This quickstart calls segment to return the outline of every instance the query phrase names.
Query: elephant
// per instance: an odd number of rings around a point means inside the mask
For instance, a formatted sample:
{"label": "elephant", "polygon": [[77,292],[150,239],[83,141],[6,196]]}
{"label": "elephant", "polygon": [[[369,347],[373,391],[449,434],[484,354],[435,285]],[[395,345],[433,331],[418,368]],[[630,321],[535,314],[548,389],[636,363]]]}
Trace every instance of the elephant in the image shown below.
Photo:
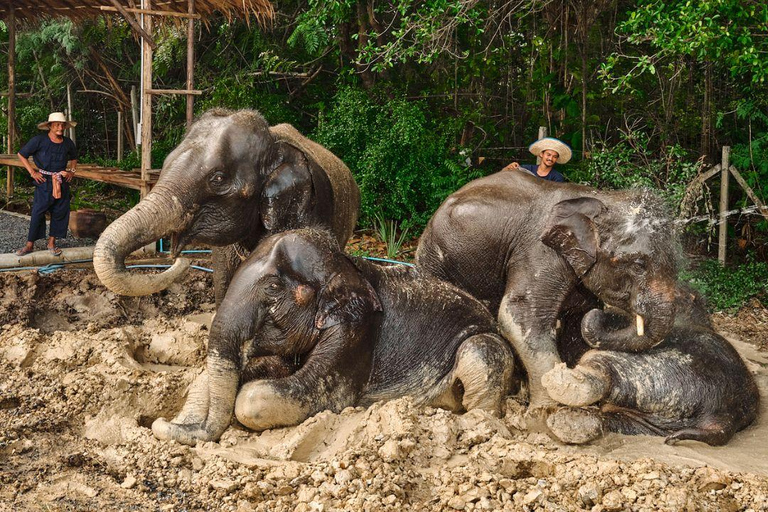
{"label": "elephant", "polygon": [[297,424],[322,410],[340,411],[349,406],[367,406],[377,401],[411,395],[417,403],[458,411],[482,409],[501,416],[505,399],[513,383],[514,353],[499,331],[494,318],[480,302],[449,284],[422,275],[413,268],[399,265],[382,266],[363,259],[346,256],[326,231],[305,229],[282,232],[264,239],[238,269],[211,326],[205,372],[190,388],[184,407],[172,421],[158,417],[151,426],[156,437],[193,445],[197,442],[218,440],[234,416],[240,424],[254,431]]}
{"label": "elephant", "polygon": [[[446,199],[431,218],[420,239],[416,254],[416,266],[425,273],[454,284],[482,301],[497,316],[502,333],[512,344],[528,375],[529,403],[527,422],[530,428],[546,430],[545,417],[556,405],[541,385],[541,377],[561,362],[557,349],[556,332],[558,316],[569,310],[577,311],[586,326],[585,339],[592,347],[610,350],[641,352],[658,344],[669,335],[675,316],[675,291],[679,248],[674,226],[661,199],[646,190],[602,191],[576,184],[547,182],[526,172],[507,170],[471,181]],[[591,305],[600,301],[637,316],[637,325],[618,330],[606,330],[607,314]]]}
{"label": "elephant", "polygon": [[[360,192],[348,168],[328,150],[304,137],[292,125],[284,124],[271,127],[257,111],[214,109],[203,114],[191,127],[184,139],[165,159],[157,184],[137,205],[110,225],[100,237],[94,250],[94,269],[104,285],[118,294],[135,296],[152,294],[164,289],[181,276],[189,265],[189,261],[178,257],[184,247],[193,242],[213,246],[214,285],[217,304],[221,303],[232,275],[244,256],[263,238],[273,233],[299,227],[322,227],[331,231],[340,245],[344,246],[356,224],[360,202]],[[125,257],[135,250],[164,236],[171,236],[175,264],[160,274],[132,274],[125,270]]]}
{"label": "elephant", "polygon": [[[734,434],[750,425],[757,417],[759,405],[759,392],[754,378],[732,345],[715,331],[707,314],[704,299],[687,286],[681,285],[677,291],[676,321],[669,335],[658,345],[641,353],[591,349],[578,339],[562,340],[561,348],[563,359],[578,362],[569,369],[564,362],[543,375],[542,382],[550,397],[558,402],[579,409],[561,408],[548,417],[547,424],[551,432],[563,442],[577,444],[589,442],[607,432],[666,436],[665,442],[670,445],[683,440],[696,440],[715,446],[725,445]],[[621,328],[632,321],[619,311],[608,311],[609,325],[614,328]]]}

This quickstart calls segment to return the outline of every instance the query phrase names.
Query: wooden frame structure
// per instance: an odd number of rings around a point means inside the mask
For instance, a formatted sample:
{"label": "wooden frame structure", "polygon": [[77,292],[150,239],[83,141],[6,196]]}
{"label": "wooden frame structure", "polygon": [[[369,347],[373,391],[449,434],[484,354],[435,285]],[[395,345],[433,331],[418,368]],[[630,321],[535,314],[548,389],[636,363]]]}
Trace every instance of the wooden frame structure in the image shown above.
{"label": "wooden frame structure", "polygon": [[[152,170],[151,154],[152,140],[152,99],[154,95],[177,94],[186,95],[186,119],[188,128],[193,118],[194,97],[202,92],[194,89],[194,42],[195,20],[204,20],[215,11],[221,12],[230,18],[255,16],[260,23],[270,20],[274,12],[270,0],[141,0],[141,6],[137,8],[133,0],[127,0],[128,5],[123,5],[124,0],[0,0],[0,19],[7,24],[9,37],[8,70],[8,131],[6,155],[0,155],[0,165],[7,165],[7,197],[13,196],[14,167],[21,165],[15,153],[15,102],[16,98],[15,77],[15,46],[17,23],[30,24],[46,18],[64,17],[79,22],[112,13],[123,17],[140,39],[142,60],[140,140],[136,142],[141,145],[141,168],[133,172],[82,164],[78,166],[77,176],[138,189],[143,198],[156,180],[156,171]],[[154,18],[162,20],[187,19],[187,59],[186,88],[181,90],[153,89],[152,66],[153,51],[156,47],[153,37]]]}

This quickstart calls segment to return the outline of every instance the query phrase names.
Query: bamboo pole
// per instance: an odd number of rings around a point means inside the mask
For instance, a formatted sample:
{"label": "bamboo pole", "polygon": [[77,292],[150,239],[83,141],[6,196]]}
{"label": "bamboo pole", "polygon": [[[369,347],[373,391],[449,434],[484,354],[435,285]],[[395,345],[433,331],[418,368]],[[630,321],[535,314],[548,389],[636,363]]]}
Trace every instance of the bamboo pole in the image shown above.
{"label": "bamboo pole", "polygon": [[721,264],[725,266],[726,258],[727,230],[727,223],[729,196],[729,164],[730,146],[724,146],[722,150],[721,175],[720,200],[720,208],[718,252],[718,259]]}
{"label": "bamboo pole", "polygon": [[[548,130],[546,126],[540,126],[538,132],[538,140],[542,139],[547,137],[547,134]],[[541,163],[541,159],[540,156],[537,156],[536,161],[537,165]]]}
{"label": "bamboo pole", "polygon": [[[194,84],[194,62],[195,58],[194,47],[194,18],[190,17],[187,27],[187,76],[186,87],[188,91],[193,90]],[[194,96],[189,92],[186,97],[186,125],[188,131],[193,121],[194,105]],[[195,11],[195,0],[188,0],[188,13],[191,17]]]}
{"label": "bamboo pole", "polygon": [[136,145],[140,145],[140,134],[138,128],[139,118],[138,105],[136,91],[136,86],[132,84],[130,95],[131,106],[132,124],[134,137],[134,141],[138,141]]}
{"label": "bamboo pole", "polygon": [[[141,177],[142,183],[141,198],[145,197],[149,191],[148,181],[149,177],[148,171],[151,167],[152,131],[152,96],[150,92],[152,88],[152,71],[153,49],[149,39],[142,37],[142,89],[141,100],[142,104],[141,121]],[[143,30],[148,34],[152,34],[152,16],[142,15],[143,19]],[[145,0],[144,5],[145,9],[151,9],[152,5],[151,0]]]}
{"label": "bamboo pole", "polygon": [[760,200],[738,171],[735,166],[730,166],[729,169],[730,172],[738,183],[745,191],[747,195],[758,208],[763,216],[768,220],[768,209],[764,203]]}
{"label": "bamboo pole", "polygon": [[116,158],[117,162],[121,162],[123,157],[124,148],[123,119],[123,112],[118,110],[117,115],[117,153]]}
{"label": "bamboo pole", "polygon": [[[72,116],[73,108],[72,103],[71,84],[67,82],[67,97],[68,111],[66,117],[68,121],[72,120]],[[76,143],[76,138],[75,131],[74,127],[69,126],[68,131],[68,135],[71,140]]]}
{"label": "bamboo pole", "polygon": [[[9,15],[7,21],[7,25],[9,41],[8,52],[8,117],[7,126],[8,130],[7,139],[7,153],[10,154],[14,152],[15,126],[15,94],[16,90],[15,81],[15,47],[16,37],[15,14],[13,2],[9,2]],[[12,198],[14,191],[14,167],[8,165],[7,172],[7,199]]]}

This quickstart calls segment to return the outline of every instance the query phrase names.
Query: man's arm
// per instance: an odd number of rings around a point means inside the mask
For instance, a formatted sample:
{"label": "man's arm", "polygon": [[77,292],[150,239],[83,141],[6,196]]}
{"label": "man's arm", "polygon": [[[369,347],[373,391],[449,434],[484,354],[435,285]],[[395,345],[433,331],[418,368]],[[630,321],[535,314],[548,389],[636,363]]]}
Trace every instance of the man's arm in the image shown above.
{"label": "man's arm", "polygon": [[66,170],[61,172],[61,175],[65,178],[67,182],[71,181],[75,174],[77,163],[77,159],[73,159],[68,162]]}
{"label": "man's arm", "polygon": [[25,168],[36,183],[41,183],[45,182],[45,178],[42,174],[34,169],[27,157],[26,157],[20,153],[16,153]]}

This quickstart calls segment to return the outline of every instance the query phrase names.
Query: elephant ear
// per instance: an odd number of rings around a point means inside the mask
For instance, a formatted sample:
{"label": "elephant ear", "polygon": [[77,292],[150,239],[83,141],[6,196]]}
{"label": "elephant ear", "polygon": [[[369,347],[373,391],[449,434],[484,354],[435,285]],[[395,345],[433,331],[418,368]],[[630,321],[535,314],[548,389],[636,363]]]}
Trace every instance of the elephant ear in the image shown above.
{"label": "elephant ear", "polygon": [[291,153],[267,178],[262,191],[260,207],[261,219],[266,230],[273,232],[279,232],[307,226],[307,214],[312,210],[314,199],[314,194],[312,177],[306,157],[295,148],[284,144],[283,153]]}
{"label": "elephant ear", "polygon": [[606,210],[605,204],[595,198],[576,198],[562,201],[556,204],[551,214],[541,239],[544,244],[552,248],[565,259],[579,277],[583,276],[592,266],[596,260],[598,244],[598,234],[594,221],[595,217]]}
{"label": "elephant ear", "polygon": [[368,281],[356,275],[351,278],[349,274],[340,272],[334,275],[321,291],[319,299],[319,305],[315,320],[316,327],[322,330],[340,324],[361,321],[370,313],[382,311],[381,303],[376,292]]}

